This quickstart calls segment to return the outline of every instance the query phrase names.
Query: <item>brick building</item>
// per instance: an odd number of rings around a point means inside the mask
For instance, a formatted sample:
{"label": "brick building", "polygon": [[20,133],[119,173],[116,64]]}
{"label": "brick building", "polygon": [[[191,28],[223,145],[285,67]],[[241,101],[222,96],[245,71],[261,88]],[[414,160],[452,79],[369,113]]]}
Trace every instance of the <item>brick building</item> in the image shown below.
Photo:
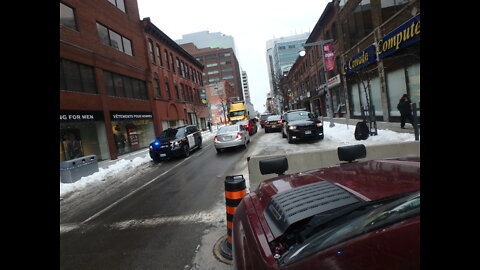
{"label": "brick building", "polygon": [[118,155],[148,146],[154,135],[154,129],[151,101],[151,91],[146,72],[148,68],[145,39],[139,17],[137,2],[133,0],[107,1],[83,0],[66,0],[60,2],[60,161],[67,160],[85,155],[95,154],[100,159],[116,159]]}
{"label": "brick building", "polygon": [[[323,63],[321,46],[318,45],[305,48],[306,53],[304,57],[299,57],[290,70],[287,77],[287,84],[289,88],[289,99],[290,109],[305,108],[320,115],[327,116],[326,96],[327,92],[325,86],[328,84],[329,91],[331,96],[330,104],[338,115],[345,113],[345,106],[340,105],[346,103],[340,83],[340,69],[338,51],[335,51],[335,68],[325,73]],[[333,2],[327,3],[327,5],[305,43],[311,43],[333,39],[334,48],[336,46],[337,33],[336,28],[336,14]]]}
{"label": "brick building", "polygon": [[206,94],[210,108],[210,120],[213,125],[223,124],[227,123],[228,117],[228,113],[227,109],[228,103],[228,97],[234,96],[234,88],[225,80],[221,80],[223,81],[215,82],[205,86]]}
{"label": "brick building", "polygon": [[203,66],[151,23],[148,18],[140,21],[137,0],[61,0],[60,6],[60,162],[82,156],[96,154],[99,160],[114,159],[123,154],[147,147],[151,142],[164,128],[175,125],[191,123],[205,129],[209,110],[200,100],[203,82],[201,76]]}
{"label": "brick building", "polygon": [[243,91],[240,73],[240,69],[238,61],[232,48],[198,48],[192,43],[180,44],[183,48],[200,62],[204,65],[203,78],[205,85],[225,80],[233,86],[234,90],[234,96],[239,97],[240,100],[243,99]]}
{"label": "brick building", "polygon": [[200,96],[203,85],[203,80],[202,76],[203,66],[191,55],[154,25],[151,23],[150,18],[144,18],[142,22],[145,32],[148,49],[149,58],[149,77],[153,84],[153,101],[152,106],[155,117],[155,122],[157,134],[168,127],[180,125],[187,123],[197,125],[199,128],[206,129],[206,122],[209,114],[207,105],[202,102]]}

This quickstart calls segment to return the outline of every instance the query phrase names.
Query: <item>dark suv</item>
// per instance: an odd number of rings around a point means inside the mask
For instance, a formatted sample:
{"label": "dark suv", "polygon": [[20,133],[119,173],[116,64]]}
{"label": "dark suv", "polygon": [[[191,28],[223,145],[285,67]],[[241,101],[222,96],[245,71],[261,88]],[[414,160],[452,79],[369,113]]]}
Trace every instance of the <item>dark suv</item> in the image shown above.
{"label": "dark suv", "polygon": [[186,125],[165,129],[156,140],[150,144],[149,149],[149,153],[151,158],[155,161],[160,161],[160,160],[172,157],[181,156],[188,157],[191,151],[196,148],[200,149],[202,144],[202,138],[201,133],[196,126],[190,125]]}
{"label": "dark suv", "polygon": [[[232,232],[232,253],[235,270],[272,270],[277,269],[292,270],[315,269],[329,270],[338,269],[374,270],[393,269],[420,269],[420,157],[408,157],[343,163],[335,166],[275,177],[261,182],[255,191],[244,196],[234,213]],[[259,164],[261,172],[283,174],[288,168],[288,161],[276,157]],[[352,157],[340,160],[348,160]]]}
{"label": "dark suv", "polygon": [[288,111],[282,115],[282,120],[283,124],[282,131],[282,137],[288,139],[288,143],[292,143],[298,139],[305,139],[309,138],[314,139],[324,139],[324,134],[322,122],[316,117],[312,113],[302,109],[303,110],[296,110]]}

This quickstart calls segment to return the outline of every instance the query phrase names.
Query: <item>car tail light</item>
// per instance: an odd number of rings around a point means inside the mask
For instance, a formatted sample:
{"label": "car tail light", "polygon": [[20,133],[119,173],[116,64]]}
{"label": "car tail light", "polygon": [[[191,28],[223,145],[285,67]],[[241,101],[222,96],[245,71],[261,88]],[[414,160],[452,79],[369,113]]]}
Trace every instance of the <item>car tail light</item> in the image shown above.
{"label": "car tail light", "polygon": [[242,133],[239,132],[238,134],[237,132],[236,139],[241,138],[242,138]]}
{"label": "car tail light", "polygon": [[214,142],[219,142],[218,136],[215,136],[214,138]]}
{"label": "car tail light", "polygon": [[278,124],[282,124],[283,122],[284,121],[280,120],[279,119]]}

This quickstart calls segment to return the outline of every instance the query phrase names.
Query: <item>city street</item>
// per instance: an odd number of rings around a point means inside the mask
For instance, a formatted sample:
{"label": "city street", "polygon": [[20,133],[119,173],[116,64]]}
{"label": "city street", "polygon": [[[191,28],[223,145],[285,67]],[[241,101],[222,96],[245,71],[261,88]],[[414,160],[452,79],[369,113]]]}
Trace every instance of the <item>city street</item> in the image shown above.
{"label": "city street", "polygon": [[[131,177],[127,183],[106,185],[97,188],[98,192],[84,190],[83,195],[71,196],[61,201],[61,231],[60,252],[62,269],[183,269],[190,264],[201,244],[202,235],[214,227],[225,227],[224,184],[225,176],[230,174],[236,163],[245,158],[247,150],[239,149],[224,152],[218,156],[214,148],[212,140],[204,141],[203,149],[194,151],[188,159],[178,159],[157,163],[149,162],[139,167],[133,175],[125,175],[121,177]],[[256,134],[253,138],[248,150],[254,148]],[[212,257],[212,247],[208,248]]]}
{"label": "city street", "polygon": [[[379,135],[370,137],[367,141],[358,142],[353,137],[354,126],[339,124],[330,129],[325,121],[325,139],[317,142],[300,142],[296,144],[288,144],[279,133],[265,133],[263,129],[259,129],[257,134],[253,135],[247,149],[235,149],[217,154],[213,146],[213,133],[204,133],[204,143],[202,149],[196,150],[186,159],[181,158],[159,163],[152,162],[148,157],[148,151],[141,151],[142,155],[146,154],[145,162],[115,174],[103,176],[100,181],[92,183],[76,191],[65,194],[60,200],[60,255],[61,269],[231,269],[231,265],[226,264],[216,259],[213,253],[213,247],[216,241],[226,234],[224,187],[224,180],[227,175],[243,174],[247,180],[247,189],[252,191],[257,187],[250,185],[246,160],[248,156],[305,151],[334,148],[341,145],[362,143],[368,145],[402,141],[414,141],[413,133],[399,133],[388,130],[379,130]],[[117,164],[128,163],[124,159]]]}

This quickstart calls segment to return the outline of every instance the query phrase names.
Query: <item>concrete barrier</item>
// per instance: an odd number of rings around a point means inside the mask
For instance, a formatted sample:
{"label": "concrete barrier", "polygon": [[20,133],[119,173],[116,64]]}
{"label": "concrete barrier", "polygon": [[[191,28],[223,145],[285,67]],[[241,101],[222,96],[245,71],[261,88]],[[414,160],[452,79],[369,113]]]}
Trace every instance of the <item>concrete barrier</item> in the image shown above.
{"label": "concrete barrier", "polygon": [[[260,173],[259,162],[260,160],[278,157],[282,156],[286,156],[288,161],[288,169],[284,174],[289,174],[304,171],[332,166],[342,163],[338,160],[337,148],[332,149],[313,151],[271,155],[256,156],[248,157],[248,170],[249,174],[250,190],[255,191],[261,181],[278,176],[275,174],[269,174],[263,175]],[[374,145],[366,146],[367,153],[366,158],[358,159],[358,161],[364,161],[376,159],[388,158],[405,157],[420,156],[420,141],[413,141],[411,142],[406,142]]]}

